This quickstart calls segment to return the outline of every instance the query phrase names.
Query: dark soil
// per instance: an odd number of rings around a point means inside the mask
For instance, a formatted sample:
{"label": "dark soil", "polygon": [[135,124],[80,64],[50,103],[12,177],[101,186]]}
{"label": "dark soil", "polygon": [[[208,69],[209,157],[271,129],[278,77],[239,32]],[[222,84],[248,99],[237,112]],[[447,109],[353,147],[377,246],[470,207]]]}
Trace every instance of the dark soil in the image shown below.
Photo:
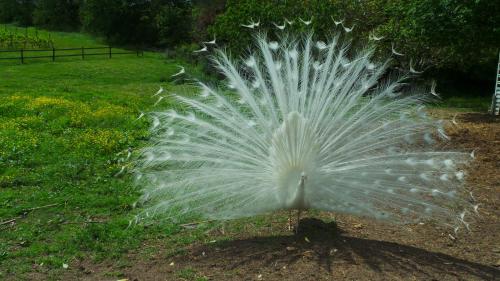
{"label": "dark soil", "polygon": [[[190,245],[178,256],[165,256],[170,250],[157,244],[159,253],[150,258],[131,253],[129,266],[118,269],[113,263],[97,264],[85,260],[71,266],[74,270],[68,271],[65,280],[117,280],[123,278],[130,280],[440,280],[500,280],[500,119],[483,114],[471,113],[460,113],[456,118],[458,125],[449,127],[448,131],[452,138],[451,148],[466,151],[475,150],[476,158],[469,171],[468,182],[479,205],[480,216],[473,224],[470,232],[462,232],[457,235],[446,229],[430,223],[422,223],[414,225],[392,225],[343,215],[325,214],[317,216],[306,215],[302,220],[297,234],[287,231],[285,221],[250,234],[243,232],[234,233],[232,239],[221,242]],[[454,114],[444,111],[433,111],[432,115],[450,119]],[[105,272],[122,271],[123,277],[106,277]],[[219,235],[215,232],[212,239],[217,240]],[[327,223],[323,221],[331,221],[333,215],[336,222]]]}

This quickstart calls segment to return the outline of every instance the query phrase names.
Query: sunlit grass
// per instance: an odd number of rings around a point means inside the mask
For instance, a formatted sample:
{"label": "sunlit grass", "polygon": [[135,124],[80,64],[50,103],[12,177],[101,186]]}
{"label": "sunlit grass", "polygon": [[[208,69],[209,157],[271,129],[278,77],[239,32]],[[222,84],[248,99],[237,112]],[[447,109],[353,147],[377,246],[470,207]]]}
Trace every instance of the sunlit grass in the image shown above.
{"label": "sunlit grass", "polygon": [[[53,63],[46,61],[25,64],[0,62],[0,223],[14,219],[12,223],[0,225],[0,278],[24,279],[27,273],[33,271],[46,272],[56,280],[58,270],[63,270],[63,263],[69,264],[80,256],[97,260],[121,258],[124,253],[141,245],[141,241],[150,237],[166,236],[170,237],[181,229],[173,225],[141,226],[128,227],[136,211],[132,206],[140,194],[128,172],[131,160],[127,158],[128,151],[136,152],[149,139],[149,121],[147,117],[136,120],[141,112],[148,112],[172,106],[169,95],[173,93],[191,93],[194,87],[174,81],[169,77],[178,70],[179,61],[165,60],[161,54],[146,53],[144,57],[124,57],[109,59],[71,60]],[[161,85],[167,90],[161,103],[154,107],[155,100],[152,96]],[[188,68],[188,73],[200,73],[196,69]],[[73,34],[78,42],[81,35]],[[124,173],[116,175],[124,167]],[[201,230],[194,236],[204,234]]]}
{"label": "sunlit grass", "polygon": [[53,43],[55,48],[68,48],[86,46],[84,47],[99,46],[105,46],[106,44],[101,40],[96,40],[96,38],[89,35],[81,33],[65,32],[50,31],[33,27],[19,27],[14,25],[6,24],[2,24],[0,27],[0,32],[9,33],[19,34],[24,35],[28,34],[30,36],[37,37],[45,39],[50,39]]}

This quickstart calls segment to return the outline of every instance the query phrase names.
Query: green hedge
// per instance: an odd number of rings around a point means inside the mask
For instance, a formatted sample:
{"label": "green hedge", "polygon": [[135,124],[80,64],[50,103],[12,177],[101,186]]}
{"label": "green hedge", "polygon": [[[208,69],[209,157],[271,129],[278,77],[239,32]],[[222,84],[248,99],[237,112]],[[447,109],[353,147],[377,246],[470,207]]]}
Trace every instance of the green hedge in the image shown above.
{"label": "green hedge", "polygon": [[251,31],[240,25],[249,23],[251,20],[260,21],[259,31],[267,31],[271,34],[280,34],[272,23],[282,24],[284,19],[295,20],[295,24],[286,28],[295,32],[306,30],[305,25],[296,23],[298,18],[307,19],[313,17],[312,29],[318,37],[326,37],[330,34],[343,31],[340,25],[336,27],[332,19],[339,20],[343,19],[346,27],[356,26],[351,34],[354,41],[365,45],[371,32],[384,38],[379,43],[379,51],[389,54],[393,43],[399,52],[406,53],[404,57],[398,59],[405,67],[409,66],[411,58],[416,68],[421,67],[431,68],[443,71],[451,70],[469,74],[479,79],[492,79],[498,51],[500,47],[500,1],[478,0],[474,1],[454,0],[368,0],[362,1],[340,0],[289,0],[285,1],[269,0],[228,0],[225,11],[217,17],[214,25],[209,29],[212,34],[216,34],[220,41],[227,45],[234,54],[242,54],[251,42],[255,31]]}

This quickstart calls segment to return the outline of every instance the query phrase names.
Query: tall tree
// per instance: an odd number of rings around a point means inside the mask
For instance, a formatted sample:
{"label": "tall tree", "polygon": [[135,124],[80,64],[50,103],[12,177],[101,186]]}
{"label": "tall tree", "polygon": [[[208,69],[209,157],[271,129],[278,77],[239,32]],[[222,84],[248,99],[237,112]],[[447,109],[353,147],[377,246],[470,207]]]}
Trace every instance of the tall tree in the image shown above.
{"label": "tall tree", "polygon": [[0,22],[9,23],[15,23],[24,26],[32,25],[33,21],[32,13],[35,7],[36,0],[0,0]]}
{"label": "tall tree", "polygon": [[33,14],[33,21],[35,25],[51,29],[68,30],[74,30],[80,27],[80,18],[79,11],[82,0],[38,0],[36,3],[36,7]]}

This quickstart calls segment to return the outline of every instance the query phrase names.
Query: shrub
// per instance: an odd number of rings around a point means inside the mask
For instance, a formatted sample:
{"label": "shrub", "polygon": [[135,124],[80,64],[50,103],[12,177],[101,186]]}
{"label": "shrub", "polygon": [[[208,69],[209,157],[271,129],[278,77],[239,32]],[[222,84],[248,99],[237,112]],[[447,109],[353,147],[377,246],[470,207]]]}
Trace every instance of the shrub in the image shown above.
{"label": "shrub", "polygon": [[423,59],[430,65],[444,69],[459,70],[472,73],[476,72],[475,68],[490,65],[489,69],[495,64],[500,43],[500,28],[498,18],[500,11],[500,2],[496,1],[426,0],[412,0],[410,1],[392,1],[385,5],[386,19],[384,23],[378,27],[381,32],[400,45],[403,51],[415,59]]}
{"label": "shrub", "polygon": [[36,7],[33,13],[33,21],[36,26],[45,27],[45,28],[61,30],[75,30],[79,28],[80,24],[79,9],[81,4],[79,0],[38,0]]}
{"label": "shrub", "polygon": [[[296,24],[286,28],[295,32],[313,29],[317,37],[323,37],[342,29],[334,24],[332,18],[339,20],[343,19],[346,27],[356,26],[351,34],[354,44],[365,44],[371,32],[384,37],[379,43],[378,51],[386,58],[394,42],[398,51],[405,53],[405,57],[399,57],[397,61],[407,69],[411,60],[443,73],[457,71],[477,79],[488,79],[493,78],[500,38],[500,29],[497,16],[500,12],[500,2],[483,0],[472,1],[452,0],[412,0],[406,1],[368,0],[362,1],[340,0],[295,0],[281,1],[265,0],[261,1],[251,0],[228,0],[224,13],[218,15],[213,25],[209,29],[210,33],[216,34],[219,42],[226,43],[233,53],[237,55],[242,54],[252,41],[252,36],[255,32],[240,26],[248,23],[252,20],[260,22],[259,30],[272,30],[270,36],[279,32],[272,23],[282,24],[284,19],[295,20]],[[312,17],[313,21],[309,28],[297,23],[297,18],[308,19]]]}
{"label": "shrub", "polygon": [[154,43],[156,39],[154,29],[149,11],[150,5],[150,1],[144,0],[87,0],[82,8],[82,23],[85,30],[101,35],[105,36],[109,41],[117,43],[146,44]]}
{"label": "shrub", "polygon": [[87,0],[82,9],[82,22],[85,30],[104,36],[109,40],[113,42],[138,45],[154,46],[163,45],[176,45],[190,40],[192,27],[192,6],[190,1],[182,0]]}
{"label": "shrub", "polygon": [[[266,0],[262,1],[248,0],[237,1],[231,0],[227,2],[225,12],[216,17],[214,25],[209,28],[210,33],[217,35],[221,42],[227,43],[231,50],[240,54],[252,41],[251,37],[253,33],[240,25],[247,24],[251,21],[260,21],[259,30],[273,31],[268,35],[273,35],[281,33],[273,24],[282,25],[285,19],[292,21],[292,25],[287,24],[286,31],[292,31],[296,33],[303,33],[312,29],[317,37],[324,39],[339,30],[342,26],[336,26],[333,20],[342,20],[347,27],[355,26],[355,36],[367,38],[369,31],[374,27],[385,20],[378,4],[379,0],[356,1],[338,0],[298,0],[280,1]],[[301,20],[306,21],[312,18],[311,26],[304,25]]]}
{"label": "shrub", "polygon": [[23,26],[27,26],[32,25],[33,21],[32,20],[32,14],[35,7],[36,0],[0,0],[0,22],[7,23],[16,23]]}
{"label": "shrub", "polygon": [[190,2],[186,1],[167,1],[169,2],[162,5],[158,5],[159,9],[155,17],[155,21],[158,31],[158,43],[162,46],[173,46],[190,41],[192,34],[193,23],[192,12],[192,7]]}

